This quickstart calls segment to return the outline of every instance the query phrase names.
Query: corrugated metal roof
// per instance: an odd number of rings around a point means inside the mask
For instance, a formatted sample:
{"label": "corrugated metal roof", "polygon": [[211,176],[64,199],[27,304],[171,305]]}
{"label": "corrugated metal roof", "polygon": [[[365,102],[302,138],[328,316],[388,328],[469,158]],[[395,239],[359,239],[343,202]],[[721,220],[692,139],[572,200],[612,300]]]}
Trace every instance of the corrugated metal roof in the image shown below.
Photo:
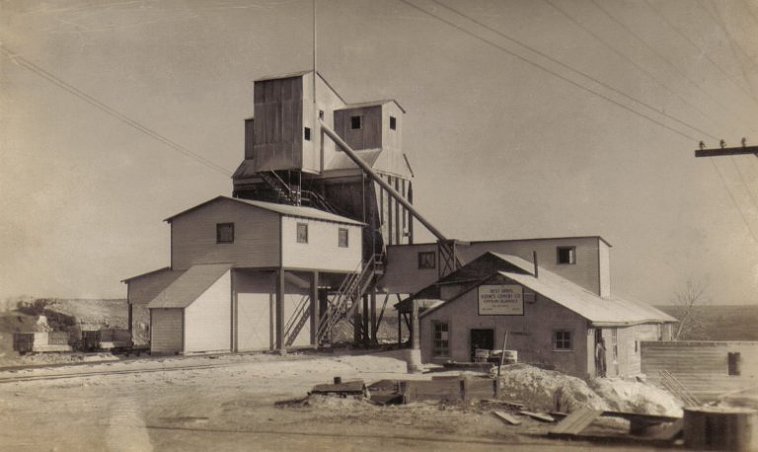
{"label": "corrugated metal roof", "polygon": [[229,270],[233,264],[205,264],[203,265],[194,265],[148,303],[148,308],[185,308],[191,304]]}
{"label": "corrugated metal roof", "polygon": [[212,199],[167,218],[163,221],[169,222],[173,219],[208,204],[222,199],[235,202],[241,205],[251,206],[278,213],[282,215],[301,218],[306,218],[345,224],[364,226],[364,223],[345,217],[310,207],[297,206],[273,203],[260,201],[248,200],[220,195]]}
{"label": "corrugated metal roof", "polygon": [[[502,271],[494,272],[524,286],[583,317],[596,326],[619,326],[646,323],[675,322],[676,319],[653,307],[644,303],[627,300],[617,297],[603,298],[560,276],[539,267],[538,277],[533,276],[533,263],[519,257],[489,252],[488,254],[510,263],[526,272]],[[455,298],[448,300],[445,304],[453,302],[461,297],[462,293]],[[425,312],[424,316],[440,307],[437,307]]]}

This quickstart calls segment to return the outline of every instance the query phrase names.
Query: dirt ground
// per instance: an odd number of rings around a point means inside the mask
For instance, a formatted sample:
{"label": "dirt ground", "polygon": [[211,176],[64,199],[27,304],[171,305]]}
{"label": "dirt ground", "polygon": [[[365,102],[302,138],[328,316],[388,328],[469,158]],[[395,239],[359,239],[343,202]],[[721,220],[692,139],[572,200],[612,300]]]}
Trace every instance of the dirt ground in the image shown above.
{"label": "dirt ground", "polygon": [[[134,360],[12,372],[0,370],[0,378],[69,374],[72,378],[0,383],[0,450],[29,451],[118,451],[347,450],[482,450],[501,449],[505,443],[521,450],[604,450],[596,444],[553,441],[541,437],[550,426],[527,419],[521,427],[506,426],[488,412],[475,406],[460,408],[428,403],[382,407],[351,399],[321,398],[304,407],[276,408],[275,401],[304,397],[312,385],[331,382],[336,375],[344,380],[362,379],[369,383],[383,379],[415,378],[428,379],[429,375],[407,375],[405,363],[396,351],[362,355],[292,354],[282,357],[268,354]],[[107,369],[115,371],[141,370],[135,373],[89,376],[80,374]],[[199,366],[192,369],[170,369],[188,365]],[[629,445],[607,450],[630,450]]]}

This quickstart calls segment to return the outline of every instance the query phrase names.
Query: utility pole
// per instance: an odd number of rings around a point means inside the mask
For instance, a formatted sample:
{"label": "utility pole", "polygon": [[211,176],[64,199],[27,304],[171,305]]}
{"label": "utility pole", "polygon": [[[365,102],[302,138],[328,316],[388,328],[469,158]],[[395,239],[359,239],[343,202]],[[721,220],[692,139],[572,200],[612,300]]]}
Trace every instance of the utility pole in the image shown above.
{"label": "utility pole", "polygon": [[720,147],[718,148],[705,149],[704,142],[700,141],[700,148],[695,151],[695,157],[710,157],[727,156],[752,154],[758,157],[758,146],[746,146],[746,138],[742,138],[740,147],[726,147],[726,144],[724,140],[720,140]]}

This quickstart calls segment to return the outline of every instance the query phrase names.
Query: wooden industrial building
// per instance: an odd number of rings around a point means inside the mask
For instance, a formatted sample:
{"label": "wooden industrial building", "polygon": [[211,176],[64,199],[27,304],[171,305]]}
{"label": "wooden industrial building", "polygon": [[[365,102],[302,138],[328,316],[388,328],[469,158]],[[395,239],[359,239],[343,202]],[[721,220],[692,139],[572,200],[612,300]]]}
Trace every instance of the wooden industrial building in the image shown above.
{"label": "wooden industrial building", "polygon": [[[591,244],[605,243],[598,238],[529,241],[533,248],[554,247],[553,252],[538,262],[548,262],[545,266],[518,256],[486,252],[454,272],[441,278],[415,293],[397,306],[402,312],[415,303],[428,308],[420,314],[420,346],[424,362],[474,361],[476,351],[500,349],[507,333],[506,349],[517,352],[518,360],[554,369],[582,378],[597,376],[595,353],[597,341],[605,339],[606,376],[626,376],[642,374],[640,345],[641,341],[666,341],[671,339],[672,325],[675,319],[649,305],[618,298],[601,289],[597,282],[604,280],[596,274],[591,278],[583,271],[562,270],[563,277],[548,267],[573,268],[585,257],[596,260],[587,266],[597,268],[597,247]],[[565,259],[562,250],[569,240],[576,256]],[[591,246],[587,254],[578,244],[584,241]],[[554,246],[556,241],[564,246]]]}
{"label": "wooden industrial building", "polygon": [[325,301],[319,298],[319,288],[339,284],[345,276],[361,267],[362,223],[313,208],[246,200],[220,196],[166,219],[171,226],[171,267],[127,279],[130,323],[136,343],[150,343],[153,353],[189,353],[198,352],[264,350],[313,344],[317,316],[310,316],[311,311],[318,313]]}
{"label": "wooden industrial building", "polygon": [[[413,302],[433,294],[440,306],[423,314],[424,356],[429,360],[470,360],[472,330],[490,330],[479,335],[495,338],[508,329],[522,357],[551,364],[571,374],[585,376],[594,372],[587,358],[596,333],[616,340],[609,370],[620,375],[638,371],[638,350],[627,356],[628,344],[668,337],[670,316],[610,296],[610,245],[598,236],[470,242],[449,239],[413,207],[413,171],[402,146],[404,108],[393,99],[349,103],[315,70],[255,80],[253,99],[254,118],[246,119],[244,159],[234,173],[232,197],[220,196],[171,217],[171,266],[128,279],[129,322],[135,344],[148,344],[157,353],[188,353],[218,351],[274,350],[334,343],[337,326],[353,328],[353,339],[367,344],[376,343],[378,327],[389,299],[410,299],[397,305],[409,328]],[[482,316],[472,310],[471,291],[452,297],[452,289],[491,279],[495,283],[523,287],[524,315],[499,314]],[[430,339],[447,315],[448,357],[435,352]],[[551,350],[553,328],[572,333],[561,342],[571,344],[571,350]],[[414,244],[414,226],[422,225],[437,239],[434,243]],[[546,319],[564,319],[566,326],[554,325]],[[530,264],[544,272],[540,276],[530,273]],[[534,256],[539,256],[539,266],[527,262]],[[402,337],[403,322],[398,320],[398,337]],[[456,280],[464,272],[471,280]]]}

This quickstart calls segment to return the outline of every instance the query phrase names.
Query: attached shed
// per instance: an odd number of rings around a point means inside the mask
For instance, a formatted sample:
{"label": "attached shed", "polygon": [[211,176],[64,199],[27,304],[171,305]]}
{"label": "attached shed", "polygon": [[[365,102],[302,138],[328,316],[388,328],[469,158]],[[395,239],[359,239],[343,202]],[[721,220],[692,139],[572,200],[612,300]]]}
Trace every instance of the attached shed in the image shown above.
{"label": "attached shed", "polygon": [[596,376],[595,357],[596,345],[600,338],[605,340],[607,376],[635,375],[641,373],[640,354],[640,341],[667,340],[673,318],[650,306],[614,297],[601,297],[572,282],[516,256],[487,253],[462,268],[413,295],[409,300],[437,300],[438,304],[420,314],[420,331],[422,358],[425,362],[473,361],[477,349],[490,350],[501,349],[504,336],[508,334],[506,349],[517,351],[519,361],[540,365],[582,378]]}

